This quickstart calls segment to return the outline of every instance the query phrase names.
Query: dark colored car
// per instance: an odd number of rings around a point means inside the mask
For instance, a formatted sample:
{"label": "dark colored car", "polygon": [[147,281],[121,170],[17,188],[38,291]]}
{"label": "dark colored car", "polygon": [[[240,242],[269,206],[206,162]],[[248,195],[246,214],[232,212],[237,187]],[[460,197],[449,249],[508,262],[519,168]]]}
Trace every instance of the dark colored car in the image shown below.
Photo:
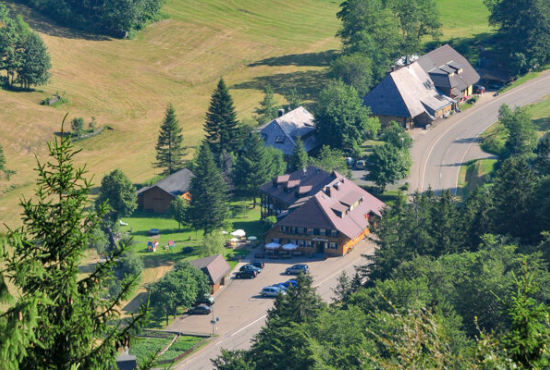
{"label": "dark colored car", "polygon": [[297,275],[301,273],[306,274],[309,272],[309,269],[307,265],[303,264],[298,264],[287,268],[284,272],[288,275],[292,275],[291,274]]}
{"label": "dark colored car", "polygon": [[282,285],[286,287],[287,288],[291,286],[294,286],[292,287],[296,288],[298,284],[296,280],[290,279],[292,280],[289,280],[283,283],[279,283]]}
{"label": "dark colored car", "polygon": [[257,260],[253,260],[251,263],[253,266],[263,269],[265,264],[264,263],[264,262]]}
{"label": "dark colored car", "polygon": [[149,236],[151,237],[152,236],[160,235],[160,232],[158,228],[153,228],[149,230],[148,235]]}
{"label": "dark colored car", "polygon": [[261,268],[259,268],[255,266],[249,264],[241,267],[239,271],[244,272],[242,271],[251,270],[256,271],[258,274],[261,273]]}
{"label": "dark colored car", "polygon": [[242,279],[247,278],[251,279],[256,277],[257,276],[257,272],[253,270],[247,269],[249,270],[240,271],[235,274],[235,278]]}
{"label": "dark colored car", "polygon": [[206,294],[202,297],[198,297],[194,304],[194,306],[197,306],[203,304],[210,306],[212,306],[215,302],[215,298],[209,294]]}
{"label": "dark colored car", "polygon": [[485,92],[485,88],[484,86],[475,84],[474,86],[473,84],[474,93],[479,94],[481,94]]}
{"label": "dark colored car", "polygon": [[197,306],[192,308],[187,311],[188,314],[210,314],[211,312],[211,307],[205,304],[201,304]]}

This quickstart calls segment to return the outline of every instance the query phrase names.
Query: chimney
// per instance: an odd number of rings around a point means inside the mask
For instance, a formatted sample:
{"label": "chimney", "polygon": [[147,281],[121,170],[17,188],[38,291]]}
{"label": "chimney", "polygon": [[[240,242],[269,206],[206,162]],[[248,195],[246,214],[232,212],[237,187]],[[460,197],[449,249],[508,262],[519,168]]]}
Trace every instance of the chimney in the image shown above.
{"label": "chimney", "polygon": [[278,109],[278,117],[280,117],[284,115],[285,114],[285,110],[283,109]]}

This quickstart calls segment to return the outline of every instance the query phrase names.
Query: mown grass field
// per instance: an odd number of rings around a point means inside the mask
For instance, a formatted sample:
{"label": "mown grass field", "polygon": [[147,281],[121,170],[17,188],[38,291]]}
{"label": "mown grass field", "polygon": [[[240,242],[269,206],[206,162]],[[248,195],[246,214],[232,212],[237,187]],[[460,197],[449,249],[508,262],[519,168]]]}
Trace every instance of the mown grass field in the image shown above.
{"label": "mown grass field", "polygon": [[[269,82],[272,86],[280,103],[284,101],[282,94],[294,87],[309,100],[327,82],[324,70],[341,45],[335,35],[340,25],[336,15],[340,1],[318,0],[281,0],[276,3],[269,1],[237,0],[229,2],[222,0],[168,0],[162,11],[168,18],[151,25],[132,40],[117,40],[87,34],[58,26],[14,0],[5,0],[13,12],[21,15],[43,38],[52,55],[52,82],[32,92],[15,92],[0,90],[0,122],[2,129],[0,139],[10,168],[19,171],[10,183],[0,180],[0,232],[5,231],[4,223],[12,227],[20,223],[18,201],[22,195],[32,196],[35,182],[35,155],[42,161],[46,160],[46,144],[59,130],[63,116],[68,112],[70,118],[83,117],[87,123],[94,115],[99,125],[110,125],[113,129],[93,138],[76,143],[83,151],[77,158],[79,164],[85,164],[97,184],[107,172],[120,168],[137,184],[152,178],[158,173],[152,166],[155,154],[154,147],[166,105],[172,102],[184,130],[185,145],[192,147],[202,139],[202,125],[211,94],[219,77],[223,76],[229,86],[240,118],[251,117],[253,110],[262,96],[262,89]],[[467,0],[459,5],[450,0],[439,0],[438,4],[442,15],[444,40],[453,37],[467,37],[489,30],[486,20],[488,13],[481,0]],[[38,105],[40,101],[57,92],[71,101],[56,108]]]}
{"label": "mown grass field", "polygon": [[461,167],[459,175],[458,188],[458,194],[463,200],[467,199],[469,195],[476,187],[481,186],[489,180],[488,176],[490,175],[497,161],[496,159],[481,159],[477,160],[473,160]]}

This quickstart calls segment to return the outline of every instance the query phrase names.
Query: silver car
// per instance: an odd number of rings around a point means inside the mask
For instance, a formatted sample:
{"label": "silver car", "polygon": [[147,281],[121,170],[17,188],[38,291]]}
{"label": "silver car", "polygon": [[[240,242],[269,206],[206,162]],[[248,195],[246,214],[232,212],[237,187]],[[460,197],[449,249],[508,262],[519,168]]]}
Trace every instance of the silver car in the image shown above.
{"label": "silver car", "polygon": [[270,286],[268,287],[264,287],[260,293],[262,297],[275,297],[279,294],[286,294],[286,291],[285,291],[279,287]]}

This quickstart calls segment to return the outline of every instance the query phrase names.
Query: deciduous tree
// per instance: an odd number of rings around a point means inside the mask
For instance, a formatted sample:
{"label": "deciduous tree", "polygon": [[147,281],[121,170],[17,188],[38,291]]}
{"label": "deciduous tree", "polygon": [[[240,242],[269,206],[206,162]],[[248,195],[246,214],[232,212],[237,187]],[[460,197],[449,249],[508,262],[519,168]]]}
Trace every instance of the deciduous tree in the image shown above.
{"label": "deciduous tree", "polygon": [[179,196],[178,195],[170,204],[169,212],[171,216],[178,224],[178,228],[181,229],[184,225],[188,223],[188,215],[187,213],[189,204],[188,204],[187,200]]}
{"label": "deciduous tree", "polygon": [[389,144],[385,144],[374,149],[372,154],[369,157],[369,164],[368,168],[369,172],[368,178],[373,181],[382,188],[382,192],[384,191],[387,184],[392,184],[401,179],[407,177],[411,164],[410,156],[406,150],[403,150]]}
{"label": "deciduous tree", "polygon": [[135,187],[125,174],[119,169],[116,169],[102,179],[98,197],[95,202],[98,206],[104,202],[108,202],[111,208],[111,217],[113,221],[115,221],[122,216],[127,216],[132,214],[137,207],[137,196]]}

